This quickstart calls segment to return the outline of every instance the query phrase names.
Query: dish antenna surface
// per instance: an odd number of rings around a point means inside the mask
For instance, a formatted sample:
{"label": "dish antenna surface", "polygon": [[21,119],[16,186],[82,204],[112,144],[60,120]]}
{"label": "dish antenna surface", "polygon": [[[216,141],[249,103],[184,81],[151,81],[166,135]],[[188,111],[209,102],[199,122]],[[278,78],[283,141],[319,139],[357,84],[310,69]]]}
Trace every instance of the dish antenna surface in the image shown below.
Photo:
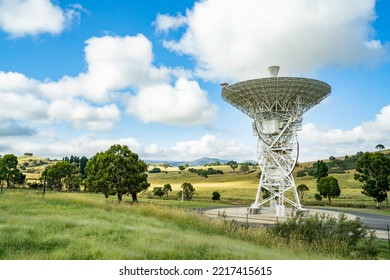
{"label": "dish antenna surface", "polygon": [[[260,213],[263,205],[270,200],[270,206],[275,206],[277,216],[285,217],[285,203],[287,202],[297,209],[304,210],[301,205],[292,173],[298,160],[299,150],[299,145],[296,132],[302,129],[302,115],[329,95],[332,87],[321,81],[312,79],[295,77],[278,77],[279,66],[270,66],[268,69],[271,77],[244,81],[233,84],[222,83],[222,99],[231,104],[253,119],[253,134],[258,137],[257,156],[261,172],[258,188],[254,203],[247,209],[251,213]],[[286,197],[284,192],[293,191],[295,201]],[[260,197],[262,190],[268,192],[269,196],[261,200]]]}

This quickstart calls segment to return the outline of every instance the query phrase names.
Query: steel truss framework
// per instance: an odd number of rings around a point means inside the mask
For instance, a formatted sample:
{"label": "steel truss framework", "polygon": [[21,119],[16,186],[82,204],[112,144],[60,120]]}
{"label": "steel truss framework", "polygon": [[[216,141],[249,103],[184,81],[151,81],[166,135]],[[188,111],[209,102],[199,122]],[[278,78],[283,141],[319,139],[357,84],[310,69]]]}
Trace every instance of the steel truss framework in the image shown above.
{"label": "steel truss framework", "polygon": [[[230,85],[226,83],[222,84],[222,98],[227,102],[233,105],[253,119],[253,134],[258,137],[257,156],[261,172],[257,193],[254,202],[249,209],[259,209],[268,201],[276,201],[276,211],[278,216],[284,216],[284,206],[286,202],[298,209],[302,209],[292,173],[297,162],[299,153],[299,144],[297,138],[297,132],[301,129],[303,113],[320,102],[330,94],[331,89],[329,85],[320,81],[306,78],[284,77],[273,77],[245,81]],[[295,202],[285,196],[285,192],[293,190]],[[260,194],[265,191],[270,195],[263,200]]]}

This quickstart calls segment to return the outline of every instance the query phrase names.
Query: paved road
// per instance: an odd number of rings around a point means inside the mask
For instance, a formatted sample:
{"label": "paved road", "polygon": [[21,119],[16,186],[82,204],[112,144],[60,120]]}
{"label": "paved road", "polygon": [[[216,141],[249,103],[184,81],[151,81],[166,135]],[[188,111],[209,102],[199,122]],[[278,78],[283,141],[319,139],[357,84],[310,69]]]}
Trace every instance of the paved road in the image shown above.
{"label": "paved road", "polygon": [[[207,216],[217,218],[222,213],[229,219],[234,219],[238,222],[248,223],[254,226],[265,225],[272,225],[279,220],[280,221],[288,218],[277,218],[275,215],[275,210],[268,207],[263,207],[261,214],[247,216],[247,207],[241,207],[234,206],[232,207],[212,207],[205,209],[197,209]],[[378,238],[384,239],[388,239],[389,235],[387,227],[390,223],[390,216],[388,215],[365,213],[353,210],[338,210],[333,208],[313,207],[308,208],[311,215],[315,214],[316,212],[329,214],[337,217],[339,212],[345,213],[349,218],[354,219],[357,217],[361,218],[362,223],[375,231]],[[289,217],[290,215],[291,208],[286,208],[287,214]]]}
{"label": "paved road", "polygon": [[325,208],[307,207],[310,209],[318,209],[334,211],[341,212],[359,217],[363,224],[371,228],[372,229],[379,230],[383,230],[387,231],[389,225],[390,228],[390,216],[388,215],[369,213],[364,213],[359,211],[353,210],[339,210],[332,208]]}

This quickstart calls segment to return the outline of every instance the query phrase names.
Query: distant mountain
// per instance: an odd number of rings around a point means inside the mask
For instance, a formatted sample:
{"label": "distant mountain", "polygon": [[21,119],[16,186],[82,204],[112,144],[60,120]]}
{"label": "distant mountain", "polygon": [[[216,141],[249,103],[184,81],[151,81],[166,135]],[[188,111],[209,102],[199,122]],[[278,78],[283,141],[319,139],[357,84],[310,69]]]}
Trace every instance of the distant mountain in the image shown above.
{"label": "distant mountain", "polygon": [[190,161],[172,161],[152,160],[146,160],[144,161],[148,164],[154,165],[153,164],[157,165],[160,164],[167,163],[172,166],[178,166],[186,164],[189,164],[189,166],[204,166],[205,164],[214,163],[218,161],[219,163],[224,164],[230,161],[231,160],[224,160],[217,158],[202,157],[202,158],[196,160]]}
{"label": "distant mountain", "polygon": [[202,157],[202,158],[192,161],[188,163],[191,166],[202,166],[206,164],[213,163],[217,162],[217,161],[222,164],[229,162],[229,160],[224,160],[216,158]]}

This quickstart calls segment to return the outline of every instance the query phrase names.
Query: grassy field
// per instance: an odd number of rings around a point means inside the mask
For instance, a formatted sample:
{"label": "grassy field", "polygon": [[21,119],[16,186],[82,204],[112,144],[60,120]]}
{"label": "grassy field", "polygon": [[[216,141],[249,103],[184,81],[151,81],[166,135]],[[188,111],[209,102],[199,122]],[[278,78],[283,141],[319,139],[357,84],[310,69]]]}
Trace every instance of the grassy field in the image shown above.
{"label": "grassy field", "polygon": [[110,202],[106,204],[103,195],[79,193],[60,193],[50,192],[44,197],[36,191],[6,190],[0,197],[0,259],[16,260],[21,259],[64,259],[68,260],[83,259],[207,259],[336,259],[341,257],[336,254],[315,250],[310,246],[303,244],[289,245],[263,229],[242,229],[235,224],[231,224],[218,220],[210,220],[189,210],[160,206],[149,203],[135,204]]}
{"label": "grassy field", "polygon": [[[170,196],[174,197],[180,190],[181,183],[189,182],[195,187],[196,191],[194,200],[211,201],[213,191],[218,191],[221,195],[221,202],[236,205],[250,205],[254,201],[258,186],[259,179],[257,170],[247,174],[232,172],[229,166],[218,166],[213,168],[224,171],[224,174],[218,175],[210,175],[206,178],[187,171],[180,171],[174,167],[168,168],[166,172],[150,174],[148,179],[151,184],[151,188],[140,196],[146,198],[153,198],[152,189],[156,186],[162,186],[167,183],[172,185],[173,190]],[[317,192],[316,181],[312,176],[298,177],[294,176],[296,185],[305,184],[309,187],[309,191],[305,193],[304,200],[300,202],[305,205],[319,205],[345,207],[368,208],[375,208],[375,204],[373,199],[362,194],[361,191],[361,183],[353,179],[354,171],[350,170],[348,173],[336,174],[329,174],[338,180],[341,191],[340,197],[332,199],[331,205],[326,198],[320,202],[314,200],[314,196]],[[287,191],[286,196],[292,199],[294,194]],[[197,168],[206,168],[204,167],[194,167]]]}
{"label": "grassy field", "polygon": [[[131,205],[129,196],[125,198],[123,203],[118,204],[115,197],[110,197],[108,204],[102,194],[55,192],[48,192],[44,198],[39,191],[6,189],[0,197],[0,259],[136,259],[343,259],[348,257],[337,252],[332,247],[316,246],[299,242],[292,244],[280,239],[264,229],[244,229],[234,223],[228,223],[222,219],[210,220],[192,211],[196,208],[235,205],[249,205],[254,201],[258,184],[258,169],[246,174],[234,172],[227,166],[217,166],[212,168],[223,170],[225,174],[211,175],[206,178],[187,171],[179,171],[177,167],[169,167],[166,172],[149,174],[150,188],[139,195],[140,204]],[[341,197],[332,199],[332,204],[341,207],[359,207],[365,211],[390,215],[390,209],[375,210],[373,200],[361,194],[360,184],[354,180],[352,170],[348,173],[331,175],[338,179],[341,189]],[[313,199],[316,192],[316,183],[314,177],[307,177],[296,178],[296,184],[305,183],[310,189],[305,195],[303,204],[312,205],[320,203]],[[176,196],[183,182],[189,182],[197,189],[192,201],[181,202]],[[153,187],[162,186],[167,183],[171,184],[173,189],[168,197],[158,198],[152,194]],[[386,242],[380,242],[382,252],[379,257],[388,260]],[[213,191],[218,191],[221,195],[221,201],[213,202],[211,199]],[[328,207],[327,199],[321,203]],[[44,164],[33,168],[44,168]]]}

